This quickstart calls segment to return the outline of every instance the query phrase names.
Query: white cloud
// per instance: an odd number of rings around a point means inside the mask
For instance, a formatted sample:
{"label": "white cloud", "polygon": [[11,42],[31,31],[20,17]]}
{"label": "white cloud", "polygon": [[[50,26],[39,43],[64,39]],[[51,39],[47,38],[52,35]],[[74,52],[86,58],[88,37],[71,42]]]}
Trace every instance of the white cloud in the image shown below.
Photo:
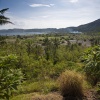
{"label": "white cloud", "polygon": [[[93,0],[88,0],[86,3],[85,0],[61,0],[59,4],[57,4],[54,2],[53,2],[54,4],[50,3],[43,4],[39,3],[41,4],[35,4],[35,3],[29,6],[34,7],[40,7],[42,10],[42,7],[50,8],[51,7],[55,6],[54,8],[55,9],[43,9],[42,13],[41,11],[34,11],[33,14],[30,10],[28,13],[29,13],[29,16],[25,16],[24,18],[20,17],[16,15],[17,16],[10,16],[14,14],[15,13],[6,13],[7,17],[11,19],[11,20],[15,25],[8,24],[0,27],[0,29],[7,28],[56,28],[54,27],[58,28],[62,28],[72,26],[77,26],[83,24],[87,24],[85,23],[91,22],[99,18],[100,18],[100,12],[99,7],[100,9],[99,3],[100,1],[96,2]],[[60,3],[64,4],[63,5],[62,4],[60,8]],[[57,5],[56,6],[54,5],[56,4]],[[25,14],[26,15],[26,11]],[[74,4],[76,5],[73,5]]]}
{"label": "white cloud", "polygon": [[56,4],[50,4],[50,6],[54,6]]}
{"label": "white cloud", "polygon": [[28,29],[35,28],[62,28],[72,26],[76,26],[87,23],[87,22],[92,21],[90,19],[76,18],[74,19],[72,18],[68,19],[70,18],[66,19],[60,19],[56,17],[50,19],[50,17],[48,20],[48,16],[42,16],[37,19],[33,19],[29,18],[29,19],[24,18],[26,19],[17,17],[14,16],[11,21],[16,25],[8,24],[0,27],[0,29],[16,28]]}
{"label": "white cloud", "polygon": [[50,17],[46,15],[45,16],[41,16],[42,18],[46,18]]}
{"label": "white cloud", "polygon": [[47,4],[49,5],[43,4],[32,4],[28,6],[33,7],[50,7],[55,5],[53,4]]}
{"label": "white cloud", "polygon": [[71,3],[75,3],[79,1],[80,0],[70,0]]}

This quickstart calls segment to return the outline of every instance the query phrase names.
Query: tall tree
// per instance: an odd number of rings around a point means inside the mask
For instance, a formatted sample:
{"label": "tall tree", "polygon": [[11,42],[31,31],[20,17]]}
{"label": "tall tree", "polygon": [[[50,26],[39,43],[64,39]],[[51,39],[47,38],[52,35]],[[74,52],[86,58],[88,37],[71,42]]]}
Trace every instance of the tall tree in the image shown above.
{"label": "tall tree", "polygon": [[9,18],[4,16],[5,11],[6,11],[10,8],[6,8],[1,10],[0,11],[0,25],[8,24],[9,23],[13,24],[13,23],[9,21]]}

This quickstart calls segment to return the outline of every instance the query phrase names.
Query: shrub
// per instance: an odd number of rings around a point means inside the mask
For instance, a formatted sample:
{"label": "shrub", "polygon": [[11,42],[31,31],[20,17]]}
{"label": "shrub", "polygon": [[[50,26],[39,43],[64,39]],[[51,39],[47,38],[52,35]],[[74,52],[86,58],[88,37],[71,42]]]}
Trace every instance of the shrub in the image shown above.
{"label": "shrub", "polygon": [[63,72],[58,79],[59,83],[60,90],[62,95],[64,96],[62,97],[69,98],[67,97],[74,98],[78,98],[78,99],[82,98],[83,94],[82,87],[82,76],[81,78],[80,74],[76,73],[78,72],[68,70],[68,71]]}
{"label": "shrub", "polygon": [[19,83],[20,85],[23,79],[23,75],[21,71],[21,69],[15,69],[17,60],[17,57],[14,55],[7,55],[9,56],[1,57],[0,58],[0,100],[9,100],[9,97],[13,94],[11,93],[15,90],[17,90],[17,85],[18,87]]}
{"label": "shrub", "polygon": [[82,55],[82,60],[85,64],[84,70],[86,74],[88,80],[91,84],[91,85],[95,86],[100,80],[100,46],[97,46],[90,48],[86,51],[85,52],[83,56]]}

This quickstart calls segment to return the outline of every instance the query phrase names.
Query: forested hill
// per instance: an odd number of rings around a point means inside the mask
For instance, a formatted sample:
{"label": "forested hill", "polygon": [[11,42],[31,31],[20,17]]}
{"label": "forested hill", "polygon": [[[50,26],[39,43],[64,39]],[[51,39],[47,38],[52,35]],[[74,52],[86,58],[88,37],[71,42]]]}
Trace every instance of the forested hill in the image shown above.
{"label": "forested hill", "polygon": [[75,28],[76,31],[85,32],[100,32],[100,19],[94,21],[92,22],[87,24],[81,25]]}
{"label": "forested hill", "polygon": [[47,33],[54,32],[67,32],[71,33],[84,32],[88,32],[86,33],[91,32],[100,32],[100,19],[96,20],[92,22],[82,25],[78,26],[79,27],[74,27],[60,28],[59,29],[55,28],[51,28],[37,29],[14,29],[0,30],[0,33],[12,33],[21,32],[19,33],[26,32],[43,32]]}

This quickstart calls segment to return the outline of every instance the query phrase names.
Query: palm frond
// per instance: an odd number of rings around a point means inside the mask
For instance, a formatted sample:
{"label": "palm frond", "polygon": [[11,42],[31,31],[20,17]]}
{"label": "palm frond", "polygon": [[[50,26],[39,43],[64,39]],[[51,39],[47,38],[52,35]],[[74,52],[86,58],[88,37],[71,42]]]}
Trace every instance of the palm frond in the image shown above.
{"label": "palm frond", "polygon": [[2,15],[0,15],[0,19],[8,20],[10,19]]}
{"label": "palm frond", "polygon": [[0,13],[2,14],[6,13],[4,12],[6,11],[10,8],[7,8],[0,10]]}
{"label": "palm frond", "polygon": [[6,8],[1,10],[0,11],[0,25],[9,24],[7,23],[14,24],[8,20],[10,19],[8,18],[3,15],[5,12],[6,11],[10,8]]}
{"label": "palm frond", "polygon": [[9,23],[12,24],[13,24],[13,23],[7,20],[1,20],[0,18],[0,25],[9,24]]}

